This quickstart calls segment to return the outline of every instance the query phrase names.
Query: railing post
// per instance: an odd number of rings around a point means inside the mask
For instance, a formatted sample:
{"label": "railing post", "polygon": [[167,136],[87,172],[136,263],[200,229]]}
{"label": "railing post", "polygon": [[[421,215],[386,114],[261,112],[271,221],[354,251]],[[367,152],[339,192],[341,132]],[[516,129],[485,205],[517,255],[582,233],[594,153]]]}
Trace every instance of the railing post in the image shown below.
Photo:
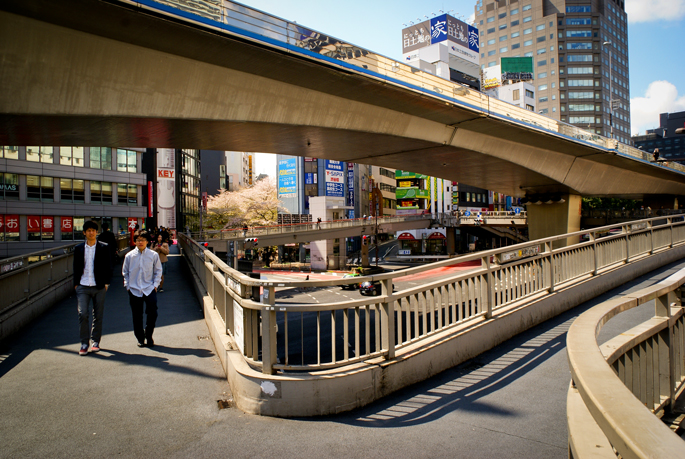
{"label": "railing post", "polygon": [[626,250],[626,256],[625,263],[628,264],[630,260],[630,241],[628,227],[627,225],[622,225],[622,230],[625,238]]}
{"label": "railing post", "polygon": [[555,269],[552,248],[552,241],[548,242],[545,242],[545,252],[543,253],[547,255],[549,269],[548,270],[548,278],[549,288],[548,286],[549,293],[553,293],[555,291],[555,287],[554,283],[555,279]]}
{"label": "railing post", "polygon": [[[395,358],[395,322],[394,301],[386,302],[381,303],[382,335],[382,348],[387,349],[388,352],[386,358],[388,360]],[[393,282],[391,278],[381,281],[381,285],[382,289],[381,294],[386,297],[392,295],[393,289]]]}
{"label": "railing post", "polygon": [[270,288],[264,287],[262,298],[262,302],[267,305],[261,310],[262,318],[262,374],[274,374],[273,365],[277,363],[277,328],[275,304],[275,286]]}
{"label": "railing post", "polygon": [[486,308],[485,318],[488,319],[492,318],[493,311],[494,291],[494,274],[491,268],[490,257],[481,257],[481,266],[487,270],[485,278],[486,280],[486,290],[487,292],[486,303],[487,301]]}
{"label": "railing post", "polygon": [[[658,368],[654,368],[658,373],[659,388],[658,392],[660,396],[667,396],[672,404],[675,400],[676,381],[674,353],[673,345],[673,323],[668,319],[668,327],[658,333]],[[677,297],[675,292],[671,291],[664,295],[660,296],[655,299],[655,316],[670,319],[671,315],[671,304],[677,304]]]}
{"label": "railing post", "polygon": [[593,231],[589,233],[590,240],[592,243],[593,250],[594,256],[594,267],[592,275],[595,276],[598,274],[599,265],[598,254],[597,248],[596,235]]}
{"label": "railing post", "polygon": [[667,219],[667,223],[669,224],[670,234],[670,243],[669,248],[673,248],[674,241],[673,226],[673,219],[669,217]]}
{"label": "railing post", "polygon": [[[650,230],[650,244],[651,242],[650,254],[651,256],[654,252],[654,240],[653,223],[654,222],[650,221],[647,223]],[[670,229],[672,235],[673,228],[671,225]]]}

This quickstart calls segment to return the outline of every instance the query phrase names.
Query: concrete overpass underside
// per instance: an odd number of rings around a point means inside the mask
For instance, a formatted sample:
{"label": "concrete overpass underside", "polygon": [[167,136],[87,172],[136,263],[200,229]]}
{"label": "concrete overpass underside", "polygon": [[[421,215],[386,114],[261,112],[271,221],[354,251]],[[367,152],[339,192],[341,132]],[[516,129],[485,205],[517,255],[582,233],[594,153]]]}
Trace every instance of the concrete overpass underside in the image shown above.
{"label": "concrete overpass underside", "polygon": [[645,194],[685,195],[685,181],[682,174],[541,130],[490,117],[484,112],[378,79],[258,41],[205,29],[106,1],[72,0],[66,4],[43,0],[10,0],[0,3],[0,85],[0,143],[7,145],[103,145],[129,147],[163,147],[266,152],[374,164],[432,175],[516,196],[534,193],[554,193],[605,196],[641,197]]}

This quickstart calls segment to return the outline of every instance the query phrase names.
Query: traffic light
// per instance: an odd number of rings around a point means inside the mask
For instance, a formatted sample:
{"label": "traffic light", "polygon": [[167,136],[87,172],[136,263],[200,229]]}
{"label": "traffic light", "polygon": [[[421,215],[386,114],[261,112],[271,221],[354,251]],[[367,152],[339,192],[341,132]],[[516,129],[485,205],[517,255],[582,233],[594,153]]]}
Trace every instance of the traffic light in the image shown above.
{"label": "traffic light", "polygon": [[258,246],[258,238],[246,238],[244,242],[244,248],[246,249],[256,247]]}
{"label": "traffic light", "polygon": [[368,245],[369,240],[369,236],[365,235],[363,235],[362,238],[362,245]]}

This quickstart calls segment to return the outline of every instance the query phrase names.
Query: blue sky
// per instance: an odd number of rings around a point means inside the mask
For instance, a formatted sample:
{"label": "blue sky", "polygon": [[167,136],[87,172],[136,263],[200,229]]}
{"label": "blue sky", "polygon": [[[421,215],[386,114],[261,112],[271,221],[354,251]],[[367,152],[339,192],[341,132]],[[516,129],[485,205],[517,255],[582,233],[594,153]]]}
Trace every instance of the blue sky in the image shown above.
{"label": "blue sky", "polygon": [[[685,0],[626,0],[629,23],[629,53],[632,133],[636,134],[658,126],[658,113],[685,111],[685,4]],[[473,17],[475,0],[456,0],[450,1],[428,0],[347,0],[335,3],[318,0],[241,0],[243,4],[300,24],[394,59],[401,60],[401,31],[409,21],[418,22],[443,11],[467,20]],[[256,170],[273,176],[275,172],[275,155],[259,155]]]}

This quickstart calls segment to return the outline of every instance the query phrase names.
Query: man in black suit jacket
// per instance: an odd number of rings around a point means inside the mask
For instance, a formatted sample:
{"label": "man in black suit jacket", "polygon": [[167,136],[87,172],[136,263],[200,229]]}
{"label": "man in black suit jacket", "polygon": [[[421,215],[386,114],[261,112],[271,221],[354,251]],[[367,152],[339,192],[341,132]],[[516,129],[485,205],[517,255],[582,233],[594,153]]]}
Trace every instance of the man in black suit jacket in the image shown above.
{"label": "man in black suit jacket", "polygon": [[[81,346],[78,355],[87,355],[90,341],[92,341],[90,352],[99,352],[102,332],[102,321],[104,309],[105,294],[111,282],[112,274],[112,263],[109,249],[106,243],[97,242],[97,236],[98,224],[92,221],[86,221],[83,226],[83,231],[87,241],[76,246],[74,252],[73,268],[75,289],[77,296],[78,314]],[[89,327],[90,317],[89,311],[91,299],[93,304],[92,311],[93,316],[92,327]]]}
{"label": "man in black suit jacket", "polygon": [[118,251],[116,236],[109,230],[109,226],[107,223],[103,223],[102,226],[103,232],[97,237],[97,241],[106,243],[110,252],[111,261],[113,265],[117,263],[117,249]]}

